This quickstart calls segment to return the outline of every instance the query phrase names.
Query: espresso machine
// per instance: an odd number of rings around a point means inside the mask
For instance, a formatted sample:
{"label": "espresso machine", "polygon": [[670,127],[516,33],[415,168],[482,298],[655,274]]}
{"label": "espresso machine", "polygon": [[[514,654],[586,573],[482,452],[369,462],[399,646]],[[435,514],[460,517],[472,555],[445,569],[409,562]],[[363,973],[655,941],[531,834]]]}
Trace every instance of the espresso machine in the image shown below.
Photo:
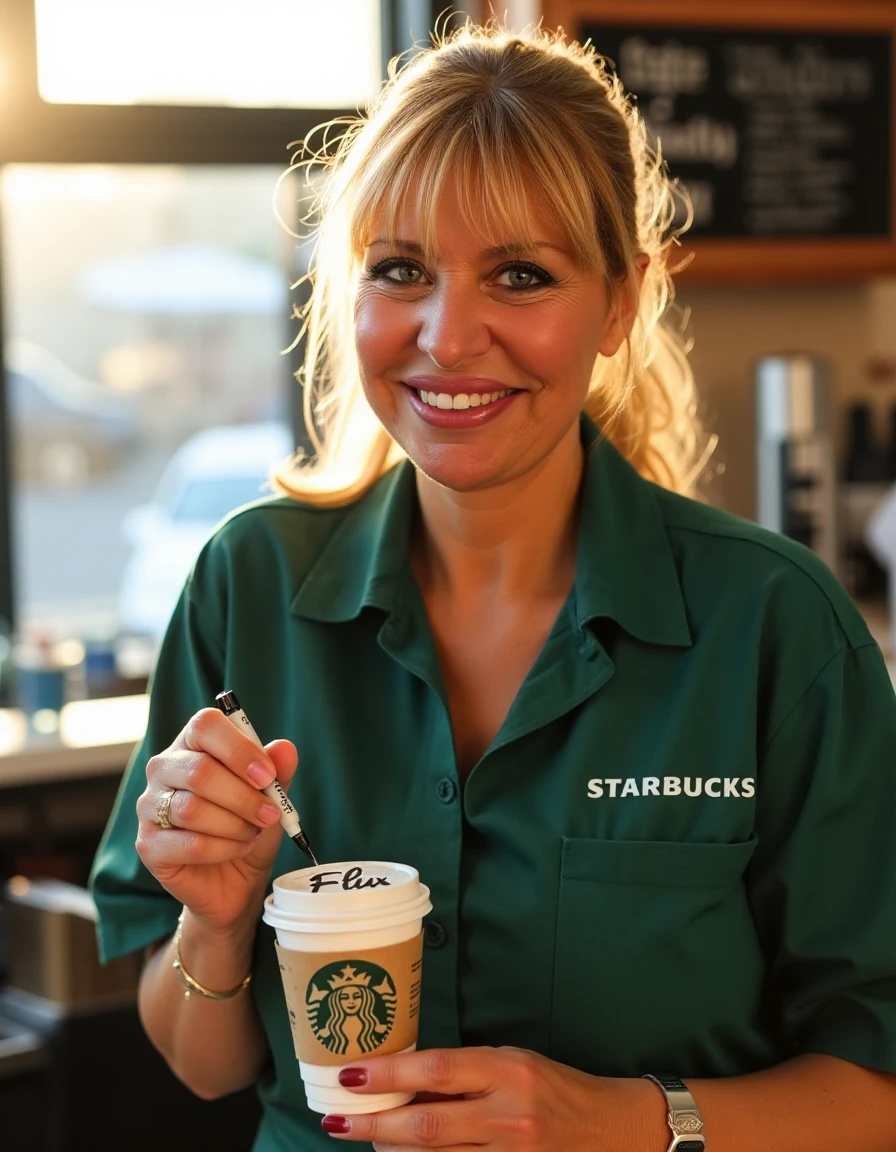
{"label": "espresso machine", "polygon": [[837,530],[836,466],[831,417],[831,373],[827,360],[805,353],[770,355],[758,360],[755,370],[757,430],[757,520],[763,526],[790,537],[809,547],[838,575],[839,560]]}

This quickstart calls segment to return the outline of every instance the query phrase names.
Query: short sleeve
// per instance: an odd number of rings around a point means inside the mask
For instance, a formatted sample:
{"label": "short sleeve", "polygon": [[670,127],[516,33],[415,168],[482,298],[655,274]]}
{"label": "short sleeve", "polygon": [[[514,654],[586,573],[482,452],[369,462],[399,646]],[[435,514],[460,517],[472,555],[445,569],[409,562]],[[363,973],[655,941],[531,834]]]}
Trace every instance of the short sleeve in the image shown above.
{"label": "short sleeve", "polygon": [[224,688],[223,609],[220,597],[207,594],[202,599],[193,575],[181,595],[163,641],[151,681],[148,725],[143,741],[135,751],[122,780],[111,815],[93,863],[89,884],[98,912],[97,936],[101,960],[105,963],[172,934],[180,908],[143,865],[135,847],[138,825],[136,804],[146,785],[146,765],[150,757],[169,745],[196,711],[214,704],[214,696]]}
{"label": "short sleeve", "polygon": [[748,893],[771,976],[770,989],[793,1052],[824,1052],[874,1069],[896,1072],[896,699],[880,650],[875,644],[846,646],[832,656],[772,734],[761,756],[757,782],[757,849],[748,872]]}

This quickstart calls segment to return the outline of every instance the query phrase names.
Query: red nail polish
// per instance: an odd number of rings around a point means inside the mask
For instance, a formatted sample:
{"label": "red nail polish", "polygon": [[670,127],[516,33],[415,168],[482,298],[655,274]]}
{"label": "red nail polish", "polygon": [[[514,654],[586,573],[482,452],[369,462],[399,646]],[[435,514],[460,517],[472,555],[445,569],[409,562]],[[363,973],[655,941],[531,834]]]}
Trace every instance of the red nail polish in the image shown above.
{"label": "red nail polish", "polygon": [[366,1085],[368,1080],[368,1074],[366,1069],[349,1067],[341,1070],[338,1075],[339,1083],[344,1087],[358,1087]]}
{"label": "red nail polish", "polygon": [[327,1133],[340,1134],[347,1134],[350,1130],[351,1124],[346,1118],[335,1115],[327,1115],[322,1118],[321,1125],[322,1129]]}

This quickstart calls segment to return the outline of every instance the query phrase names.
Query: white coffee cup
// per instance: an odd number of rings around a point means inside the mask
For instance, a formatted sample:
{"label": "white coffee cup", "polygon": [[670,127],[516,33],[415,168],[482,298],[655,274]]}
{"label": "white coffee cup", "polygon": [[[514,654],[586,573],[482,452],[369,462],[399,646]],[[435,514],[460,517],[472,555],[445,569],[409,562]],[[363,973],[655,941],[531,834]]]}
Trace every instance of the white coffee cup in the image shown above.
{"label": "white coffee cup", "polygon": [[409,1102],[414,1093],[358,1094],[342,1087],[337,1079],[340,1069],[370,1056],[416,1049],[422,958],[422,919],[431,909],[428,887],[420,883],[417,871],[408,865],[378,861],[348,861],[302,869],[276,878],[264,905],[263,920],[276,930],[278,957],[296,1053],[309,1107],[320,1113],[356,1114],[380,1111]]}

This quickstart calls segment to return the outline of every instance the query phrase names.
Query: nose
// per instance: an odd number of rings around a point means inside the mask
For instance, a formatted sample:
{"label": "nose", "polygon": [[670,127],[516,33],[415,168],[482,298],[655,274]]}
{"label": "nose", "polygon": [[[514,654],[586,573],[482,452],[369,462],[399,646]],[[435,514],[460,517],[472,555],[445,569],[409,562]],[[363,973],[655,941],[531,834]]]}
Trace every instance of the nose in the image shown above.
{"label": "nose", "polygon": [[483,313],[485,304],[477,287],[465,284],[442,282],[421,303],[419,317],[418,348],[425,353],[442,369],[452,369],[487,352],[492,344],[491,334]]}

